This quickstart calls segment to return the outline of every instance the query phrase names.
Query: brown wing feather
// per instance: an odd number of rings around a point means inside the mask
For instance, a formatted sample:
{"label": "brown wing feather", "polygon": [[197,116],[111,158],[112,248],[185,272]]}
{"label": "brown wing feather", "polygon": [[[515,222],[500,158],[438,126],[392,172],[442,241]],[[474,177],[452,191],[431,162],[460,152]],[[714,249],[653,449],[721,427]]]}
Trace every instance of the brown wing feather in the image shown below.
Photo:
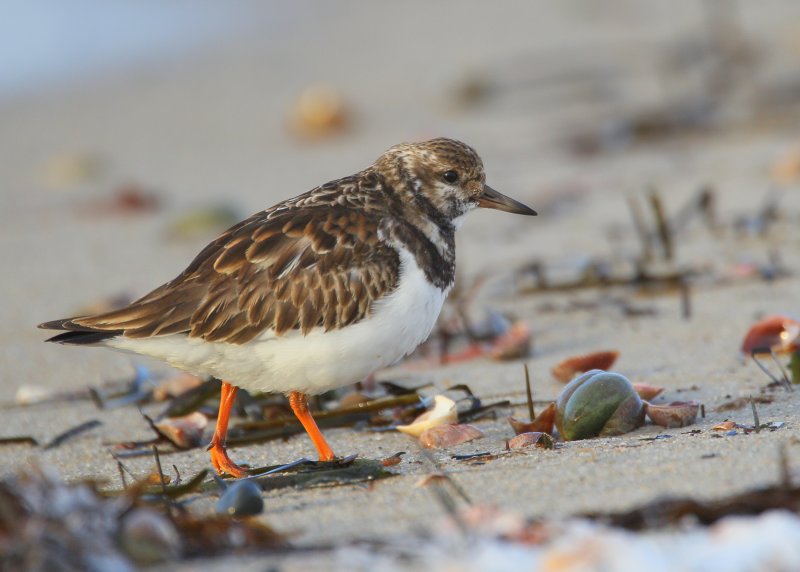
{"label": "brown wing feather", "polygon": [[333,330],[361,320],[368,315],[373,303],[396,288],[400,264],[397,252],[378,239],[379,217],[367,211],[327,204],[275,209],[259,213],[232,228],[206,247],[180,276],[122,309],[94,316],[77,318],[67,322],[71,327],[99,331],[124,331],[124,336],[138,338],[179,333],[206,340],[242,344],[269,329],[280,335],[292,330],[307,332],[316,327]]}

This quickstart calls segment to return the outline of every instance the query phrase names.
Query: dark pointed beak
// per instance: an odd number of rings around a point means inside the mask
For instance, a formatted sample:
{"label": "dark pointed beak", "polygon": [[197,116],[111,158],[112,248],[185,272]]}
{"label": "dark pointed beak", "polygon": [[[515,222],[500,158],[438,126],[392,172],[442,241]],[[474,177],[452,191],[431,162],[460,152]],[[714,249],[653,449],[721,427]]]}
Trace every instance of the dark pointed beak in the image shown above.
{"label": "dark pointed beak", "polygon": [[478,202],[479,207],[495,209],[517,214],[530,215],[537,215],[537,212],[516,200],[504,195],[485,184],[483,192],[479,197]]}

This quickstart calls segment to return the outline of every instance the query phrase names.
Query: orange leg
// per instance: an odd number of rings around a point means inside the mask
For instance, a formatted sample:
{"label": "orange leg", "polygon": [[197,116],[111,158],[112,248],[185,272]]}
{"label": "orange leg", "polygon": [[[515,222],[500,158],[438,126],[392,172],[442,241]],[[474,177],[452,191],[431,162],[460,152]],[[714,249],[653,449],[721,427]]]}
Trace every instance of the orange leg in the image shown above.
{"label": "orange leg", "polygon": [[215,432],[209,447],[212,463],[217,472],[221,475],[226,473],[238,478],[247,476],[247,472],[241,467],[237,465],[228,457],[225,445],[230,414],[233,402],[238,388],[228,383],[223,381],[217,422]]}
{"label": "orange leg", "polygon": [[335,455],[319,429],[308,408],[307,400],[307,396],[300,392],[294,391],[289,394],[289,402],[293,411],[307,432],[318,451],[320,461],[331,461],[335,459]]}

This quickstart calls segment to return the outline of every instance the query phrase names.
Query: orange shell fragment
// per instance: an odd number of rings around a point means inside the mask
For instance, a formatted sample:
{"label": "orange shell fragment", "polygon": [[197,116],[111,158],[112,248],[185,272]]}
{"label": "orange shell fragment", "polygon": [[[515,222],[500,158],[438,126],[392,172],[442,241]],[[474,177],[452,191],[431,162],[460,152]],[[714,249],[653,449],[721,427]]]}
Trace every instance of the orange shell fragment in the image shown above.
{"label": "orange shell fragment", "polygon": [[663,387],[649,385],[649,384],[638,383],[634,383],[633,386],[635,390],[641,399],[648,401],[653,399],[662,393],[663,393],[664,389]]}
{"label": "orange shell fragment", "polygon": [[728,431],[732,430],[736,428],[736,423],[733,421],[724,421],[720,423],[715,425],[711,429],[715,431]]}
{"label": "orange shell fragment", "polygon": [[741,347],[741,351],[746,354],[770,353],[770,351],[777,353],[791,353],[800,349],[800,322],[783,315],[774,315],[763,319],[752,326],[746,335]]}
{"label": "orange shell fragment", "polygon": [[534,420],[528,423],[520,421],[511,416],[507,418],[516,435],[524,433],[533,432],[552,433],[556,412],[556,406],[554,402],[549,404],[546,408],[539,413]]}
{"label": "orange shell fragment", "polygon": [[567,358],[552,368],[551,373],[559,381],[566,383],[575,377],[575,375],[595,369],[606,370],[613,366],[619,355],[619,351],[597,351],[589,354]]}

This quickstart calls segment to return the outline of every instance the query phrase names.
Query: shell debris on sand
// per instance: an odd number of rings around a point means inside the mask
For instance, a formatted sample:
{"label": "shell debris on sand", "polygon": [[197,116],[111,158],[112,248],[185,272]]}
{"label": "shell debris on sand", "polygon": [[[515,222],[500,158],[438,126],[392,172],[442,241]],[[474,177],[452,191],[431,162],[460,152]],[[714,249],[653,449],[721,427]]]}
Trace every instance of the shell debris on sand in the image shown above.
{"label": "shell debris on sand", "polygon": [[426,430],[439,425],[456,423],[458,419],[458,413],[456,407],[456,403],[451,399],[443,395],[436,395],[434,398],[434,408],[418,416],[410,425],[401,425],[395,428],[399,431],[415,437],[419,437]]}

